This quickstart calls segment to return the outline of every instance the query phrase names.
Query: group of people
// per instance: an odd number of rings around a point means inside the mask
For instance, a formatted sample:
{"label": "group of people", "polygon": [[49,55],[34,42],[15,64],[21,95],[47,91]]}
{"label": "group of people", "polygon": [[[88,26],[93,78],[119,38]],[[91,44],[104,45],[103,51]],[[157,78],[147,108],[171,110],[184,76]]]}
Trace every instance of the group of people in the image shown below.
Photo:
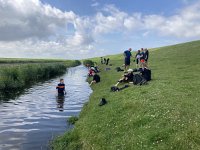
{"label": "group of people", "polygon": [[136,68],[140,68],[139,67],[143,68],[147,67],[148,63],[149,56],[149,52],[147,48],[143,49],[142,47],[141,50],[138,50],[135,56],[136,66]]}
{"label": "group of people", "polygon": [[[148,68],[148,66],[149,52],[147,48],[143,49],[145,48],[140,48],[142,49],[138,50],[135,56],[134,60],[136,63],[136,68]],[[124,71],[127,72],[128,68],[129,69],[131,61],[132,53],[131,55],[132,48],[128,48],[130,49],[124,51],[124,67],[125,67]]]}
{"label": "group of people", "polygon": [[110,60],[109,58],[105,58],[101,57],[101,64],[104,64],[108,65]]}
{"label": "group of people", "polygon": [[[118,81],[116,85],[115,83],[116,88],[121,82],[137,84],[139,83],[140,85],[146,83],[146,82],[151,80],[151,71],[148,67],[149,52],[147,48],[142,48],[139,50],[137,52],[134,59],[134,62],[136,62],[136,68],[134,69],[129,69],[131,62],[132,52],[131,54],[132,49],[130,47],[129,49],[124,51],[124,75]],[[134,72],[139,72],[139,74],[134,74]]]}
{"label": "group of people", "polygon": [[[147,48],[142,48],[139,50],[137,52],[134,58],[134,60],[136,63],[136,67],[133,71],[133,69],[129,69],[131,62],[132,52],[131,54],[132,49],[130,47],[127,51],[126,49],[123,54],[125,59],[124,60],[124,74],[120,80],[119,78],[119,80],[115,86],[118,86],[119,83],[124,82],[132,82],[134,79],[134,72],[140,72],[142,78],[146,81],[152,80],[151,79],[151,71],[148,67],[149,52]],[[90,84],[91,85],[95,83],[99,83],[100,81],[100,76],[96,73],[100,72],[97,66],[88,66],[88,70],[89,70],[88,76],[94,77],[93,78]],[[60,78],[60,82],[56,88],[58,91],[58,95],[62,96],[66,94],[64,80]],[[110,60],[108,57],[107,59],[102,57],[101,58],[101,64],[105,64],[108,65]]]}

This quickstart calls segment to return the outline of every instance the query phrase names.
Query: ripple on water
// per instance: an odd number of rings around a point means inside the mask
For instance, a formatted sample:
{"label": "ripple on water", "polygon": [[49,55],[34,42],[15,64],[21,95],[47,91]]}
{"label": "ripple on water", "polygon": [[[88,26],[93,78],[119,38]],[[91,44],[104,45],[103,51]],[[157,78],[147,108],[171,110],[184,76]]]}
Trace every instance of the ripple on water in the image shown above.
{"label": "ripple on water", "polygon": [[66,120],[71,116],[78,115],[81,109],[84,104],[89,98],[90,93],[92,92],[86,80],[87,69],[82,66],[77,66],[79,67],[70,68],[66,74],[60,77],[60,78],[64,78],[66,86],[67,95],[63,99],[59,99],[56,95],[56,91],[55,88],[58,83],[59,78],[52,79],[43,83],[38,84],[25,91],[23,95],[20,96],[13,100],[7,101],[0,103],[0,116],[1,120],[0,125],[0,149],[7,150],[23,150],[48,149],[48,143],[53,137],[58,135],[71,128],[71,126],[67,126]]}

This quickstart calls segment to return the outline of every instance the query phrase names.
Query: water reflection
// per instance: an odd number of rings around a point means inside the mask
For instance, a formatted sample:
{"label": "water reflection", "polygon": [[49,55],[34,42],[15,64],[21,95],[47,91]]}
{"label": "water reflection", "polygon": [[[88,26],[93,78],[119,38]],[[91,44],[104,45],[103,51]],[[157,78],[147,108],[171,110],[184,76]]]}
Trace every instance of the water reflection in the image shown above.
{"label": "water reflection", "polygon": [[64,111],[64,107],[65,95],[62,95],[58,94],[58,96],[56,96],[57,107],[59,111]]}
{"label": "water reflection", "polygon": [[[67,126],[66,121],[70,116],[78,115],[83,105],[88,99],[91,92],[92,92],[86,80],[87,69],[82,66],[77,66],[79,67],[70,68],[66,74],[60,77],[41,83],[30,88],[25,90],[22,94],[18,96],[13,99],[8,99],[1,101],[0,106],[0,150],[13,150],[11,149],[20,150],[29,150],[48,149],[48,144],[51,139],[59,134],[63,134],[66,130],[70,129],[70,126]],[[55,88],[58,83],[60,78],[64,78],[66,87],[67,95],[63,96],[64,97],[57,96],[57,92]]]}

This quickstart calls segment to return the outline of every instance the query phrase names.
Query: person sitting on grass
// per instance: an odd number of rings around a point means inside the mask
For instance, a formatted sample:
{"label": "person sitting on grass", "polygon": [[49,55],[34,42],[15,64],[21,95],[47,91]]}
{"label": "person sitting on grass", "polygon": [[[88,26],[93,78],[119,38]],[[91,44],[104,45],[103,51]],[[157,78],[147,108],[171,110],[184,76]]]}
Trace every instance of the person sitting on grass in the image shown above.
{"label": "person sitting on grass", "polygon": [[93,79],[90,84],[90,86],[94,83],[99,83],[100,81],[100,76],[94,72],[91,74],[93,75]]}
{"label": "person sitting on grass", "polygon": [[119,84],[120,83],[125,82],[123,83],[128,83],[133,81],[133,69],[128,69],[128,73],[125,73],[121,79],[116,83],[118,84],[115,84],[116,88]]}
{"label": "person sitting on grass", "polygon": [[65,88],[64,79],[60,79],[60,83],[58,84],[56,88],[58,92],[58,95],[61,96],[65,95],[66,93]]}

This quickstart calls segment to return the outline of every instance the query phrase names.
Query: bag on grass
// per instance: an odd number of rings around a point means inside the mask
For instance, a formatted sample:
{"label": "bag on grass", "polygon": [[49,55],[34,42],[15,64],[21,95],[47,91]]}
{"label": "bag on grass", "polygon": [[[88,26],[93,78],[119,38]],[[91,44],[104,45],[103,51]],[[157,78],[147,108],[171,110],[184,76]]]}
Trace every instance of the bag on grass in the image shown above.
{"label": "bag on grass", "polygon": [[112,86],[111,88],[111,92],[114,92],[119,91],[119,88],[116,86]]}
{"label": "bag on grass", "polygon": [[133,84],[136,85],[142,85],[147,83],[146,79],[139,74],[135,74],[133,77]]}
{"label": "bag on grass", "polygon": [[125,71],[119,67],[116,67],[116,71],[118,72],[123,71]]}

